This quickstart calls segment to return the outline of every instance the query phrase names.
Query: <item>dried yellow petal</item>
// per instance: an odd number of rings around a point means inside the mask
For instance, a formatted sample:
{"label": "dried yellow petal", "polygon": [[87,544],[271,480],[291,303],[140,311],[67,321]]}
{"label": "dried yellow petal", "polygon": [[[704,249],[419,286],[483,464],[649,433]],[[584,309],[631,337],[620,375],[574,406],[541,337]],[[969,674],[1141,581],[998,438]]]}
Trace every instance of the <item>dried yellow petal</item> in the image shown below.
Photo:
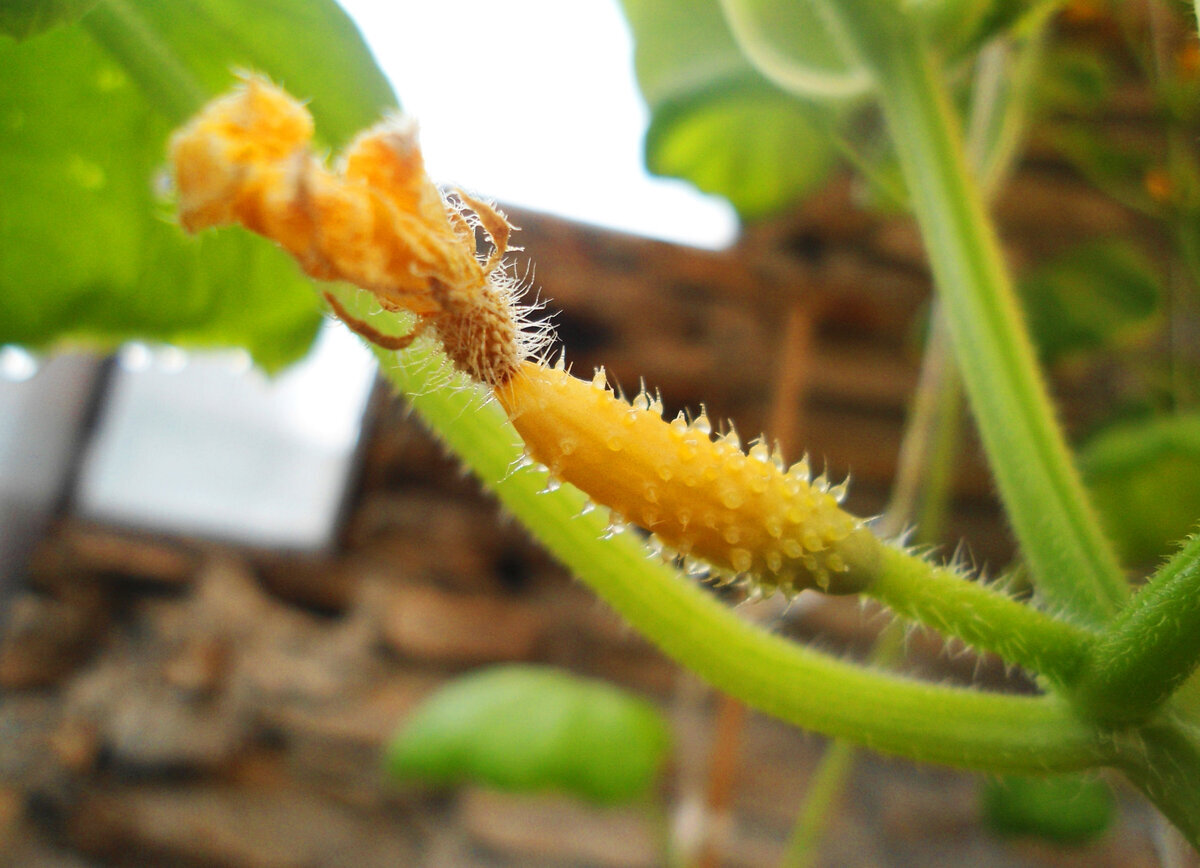
{"label": "dried yellow petal", "polygon": [[[312,120],[306,109],[285,92],[261,78],[249,77],[235,92],[214,101],[171,139],[170,156],[179,197],[180,223],[189,231],[238,223],[281,244],[315,279],[346,281],[372,292],[385,308],[410,311],[429,321],[454,364],[477,380],[490,383],[503,381],[530,350],[518,326],[517,285],[498,268],[505,251],[511,226],[491,206],[460,193],[460,204],[448,201],[426,175],[414,124],[404,117],[393,118],[359,135],[343,154],[338,171],[332,171],[311,154]],[[493,240],[493,253],[483,261],[477,256],[474,226],[480,224]]]}

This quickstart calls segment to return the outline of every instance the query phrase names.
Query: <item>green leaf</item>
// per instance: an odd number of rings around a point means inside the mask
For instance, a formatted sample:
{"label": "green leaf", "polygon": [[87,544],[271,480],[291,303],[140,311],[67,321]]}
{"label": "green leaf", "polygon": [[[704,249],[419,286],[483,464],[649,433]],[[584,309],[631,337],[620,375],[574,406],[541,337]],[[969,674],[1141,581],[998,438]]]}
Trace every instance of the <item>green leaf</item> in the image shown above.
{"label": "green leaf", "polygon": [[1030,4],[1022,0],[909,0],[907,8],[920,22],[940,55],[949,59],[954,59],[977,49],[986,41],[1004,31],[1019,30],[1022,19],[1031,17]]}
{"label": "green leaf", "polygon": [[0,32],[21,40],[40,33],[60,24],[70,23],[80,17],[99,1],[97,0],[0,0]]}
{"label": "green leaf", "polygon": [[0,260],[0,342],[41,347],[68,340],[106,347],[133,336],[190,346],[245,346],[265,369],[275,369],[305,354],[321,320],[317,297],[292,261],[268,242],[237,230],[187,238],[172,222],[170,204],[160,192],[168,133],[197,102],[232,86],[237,68],[263,71],[312,103],[318,129],[330,145],[344,141],[395,103],[391,93],[353,24],[334,3],[316,0],[267,5],[244,0],[179,0],[168,5],[146,0],[104,0],[76,26],[58,28],[33,41],[0,45]]}
{"label": "green leaf", "polygon": [[1112,346],[1145,333],[1160,321],[1160,291],[1157,276],[1150,261],[1135,248],[1125,243],[1102,241],[1084,245],[1026,275],[1019,286],[1023,307],[1033,336],[1044,358],[1051,360],[1070,353]]}
{"label": "green leaf", "polygon": [[1043,778],[1012,776],[989,780],[984,785],[982,796],[984,818],[993,831],[1007,835],[1033,835],[1061,843],[1081,844],[1100,835],[1111,825],[1115,810],[1114,796],[1105,782],[1091,775],[1059,775]]}
{"label": "green leaf", "polygon": [[[724,0],[622,0],[635,40],[635,63],[639,85],[652,115],[645,142],[646,163],[652,173],[687,180],[703,191],[727,198],[745,220],[767,216],[793,205],[825,179],[834,162],[836,128],[870,86],[869,76],[840,42],[823,9],[827,0]],[[925,0],[912,6],[939,35],[939,44],[971,42],[1011,22],[1019,6],[1007,0]]]}
{"label": "green leaf", "polygon": [[716,82],[745,79],[757,75],[743,56],[725,22],[718,0],[622,0],[623,9],[634,36],[634,58],[637,80],[643,96],[652,111],[660,106],[708,89]]}
{"label": "green leaf", "polygon": [[402,727],[388,749],[387,767],[400,780],[418,780],[442,785],[473,781],[510,791],[558,789],[601,803],[619,803],[645,794],[654,783],[669,748],[669,730],[655,706],[601,682],[584,679],[544,667],[521,665],[496,666],[455,680],[427,700]]}
{"label": "green leaf", "polygon": [[1035,86],[1035,100],[1043,111],[1064,112],[1085,116],[1097,112],[1113,90],[1114,60],[1106,54],[1073,46],[1056,45],[1050,48]]}
{"label": "green leaf", "polygon": [[651,111],[651,120],[645,142],[646,165],[653,173],[687,180],[703,191],[727,198],[743,218],[760,217],[793,204],[822,181],[832,164],[833,144],[828,132],[838,110],[802,101],[771,84],[744,59],[715,0],[624,0],[623,5],[635,37],[635,63],[639,85]]}
{"label": "green leaf", "polygon": [[726,197],[744,219],[753,219],[779,211],[811,192],[827,175],[834,157],[816,109],[794,101],[782,111],[779,93],[766,86],[750,83],[696,95],[693,101],[679,101],[656,112],[647,131],[645,147],[648,169],[655,174],[685,178],[704,192]]}
{"label": "green leaf", "polygon": [[817,98],[841,98],[864,95],[871,87],[871,78],[836,24],[831,24],[836,15],[828,8],[830,0],[725,0],[722,5],[727,21],[743,51],[754,65],[791,93]]}
{"label": "green leaf", "polygon": [[1200,412],[1120,424],[1103,432],[1084,445],[1079,458],[1081,470],[1109,534],[1128,563],[1142,563],[1164,556],[1173,544],[1194,530],[1200,517]]}
{"label": "green leaf", "polygon": [[1090,182],[1102,191],[1128,206],[1153,214],[1161,214],[1161,204],[1150,195],[1146,185],[1150,172],[1162,169],[1162,156],[1154,152],[1153,146],[1145,142],[1117,140],[1098,131],[1095,123],[1087,118],[1077,121],[1065,120],[1047,125],[1044,133],[1048,142]]}
{"label": "green leaf", "polygon": [[[744,53],[761,72],[789,93],[822,100],[864,96],[873,86],[869,59],[852,44],[851,30],[866,23],[860,19],[848,25],[838,0],[720,0],[726,19]],[[990,38],[1037,15],[1024,0],[906,0],[901,13],[915,21],[945,58],[952,59],[974,50]],[[885,17],[865,26],[890,27]]]}

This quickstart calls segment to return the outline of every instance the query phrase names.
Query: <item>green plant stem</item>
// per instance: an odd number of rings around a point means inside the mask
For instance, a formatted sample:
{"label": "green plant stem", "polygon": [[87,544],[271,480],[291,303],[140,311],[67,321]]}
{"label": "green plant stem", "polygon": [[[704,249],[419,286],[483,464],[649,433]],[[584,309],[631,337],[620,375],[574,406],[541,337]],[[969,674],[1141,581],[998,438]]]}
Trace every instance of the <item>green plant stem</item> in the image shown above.
{"label": "green plant stem", "polygon": [[[1009,514],[1043,596],[1075,617],[1095,624],[1107,621],[1128,597],[1128,587],[1085,497],[1052,414],[999,252],[997,240],[968,175],[948,99],[920,37],[894,3],[876,0],[841,0],[838,18],[874,70],[887,123],[893,136],[951,324],[957,354],[983,440]],[[1200,736],[1172,720],[1126,732],[1113,732],[1113,744],[1127,773],[1196,846],[1200,839]]]}
{"label": "green plant stem", "polygon": [[1170,298],[1169,324],[1171,387],[1172,406],[1177,411],[1195,406],[1198,398],[1196,355],[1194,341],[1186,325],[1197,310],[1198,289],[1200,285],[1200,243],[1196,230],[1200,223],[1200,215],[1190,216],[1192,212],[1173,216],[1171,227],[1182,273],[1175,269],[1169,286]]}
{"label": "green plant stem", "polygon": [[1194,848],[1200,849],[1200,740],[1200,732],[1168,723],[1140,728],[1117,739],[1118,765],[1179,830]]}
{"label": "green plant stem", "polygon": [[[809,781],[796,821],[791,831],[781,868],[806,868],[815,863],[822,841],[828,828],[828,821],[857,757],[858,747],[843,739],[838,739],[829,744]],[[871,665],[887,669],[904,655],[905,629],[894,619],[880,632],[869,658]]]}
{"label": "green plant stem", "polygon": [[[892,498],[876,529],[885,538],[896,537],[915,523],[915,543],[929,545],[938,542],[951,497],[963,421],[961,380],[951,357],[947,324],[936,298],[929,313],[929,334],[925,346],[919,378],[900,451]],[[1014,89],[1024,94],[1040,54],[1041,28],[1037,28],[1027,46],[1015,56],[1007,40],[997,40],[984,48],[977,59],[972,89],[966,149],[987,197],[1010,172],[1024,125],[1024,99],[1013,97]],[[843,740],[835,740],[826,750],[805,794],[783,863],[788,868],[805,868],[815,861],[833,804],[854,764],[858,749]],[[888,668],[903,656],[903,628],[898,620],[892,620],[879,635],[869,659],[873,665]],[[1014,88],[1010,80],[1015,77],[1019,84]]]}
{"label": "green plant stem", "polygon": [[1173,237],[1176,255],[1170,259],[1167,284],[1170,390],[1172,409],[1177,411],[1194,405],[1197,399],[1194,340],[1187,325],[1195,315],[1196,288],[1200,286],[1200,242],[1196,239],[1198,197],[1200,185],[1194,160],[1191,127],[1187,120],[1191,108],[1179,98],[1189,90],[1181,87],[1174,69],[1171,32],[1174,14],[1161,2],[1147,2],[1147,9],[1152,48],[1147,59],[1143,59],[1143,73],[1152,84],[1152,91],[1164,104],[1163,120],[1165,125],[1166,147],[1165,158],[1170,194],[1168,202],[1154,211],[1154,216],[1165,222]]}
{"label": "green plant stem", "polygon": [[935,456],[948,456],[950,460],[930,461],[930,472],[919,497],[915,523],[920,530],[916,538],[917,542],[932,544],[941,539],[954,491],[954,460],[961,454],[961,437],[964,419],[961,382],[956,370],[951,368],[945,372],[945,380],[937,393],[936,416],[944,422],[935,428],[935,435],[929,447]]}
{"label": "green plant stem", "polygon": [[875,581],[865,593],[887,605],[898,614],[961,640],[974,647],[992,651],[1007,661],[1021,665],[1048,678],[1057,684],[1070,684],[1075,680],[1096,635],[1092,631],[1054,618],[1009,597],[999,590],[964,578],[952,569],[934,567],[925,560],[886,544],[882,549],[881,570]]}
{"label": "green plant stem", "polygon": [[[876,531],[887,538],[896,537],[917,518],[917,540],[933,542],[949,496],[960,430],[961,404],[959,382],[947,351],[944,322],[935,305],[930,314],[930,336],[925,348],[920,377],[901,448],[893,497]],[[833,808],[857,759],[858,747],[839,738],[828,745],[808,785],[791,833],[781,868],[806,868],[815,863]],[[873,666],[888,668],[902,655],[904,629],[895,618],[881,631],[869,658]]]}
{"label": "green plant stem", "polygon": [[211,96],[188,70],[161,41],[128,0],[102,0],[80,20],[88,33],[113,56],[136,82],[160,113],[173,125],[183,124]]}
{"label": "green plant stem", "polygon": [[908,424],[901,445],[891,501],[875,530],[886,539],[898,537],[915,522],[920,543],[932,544],[940,538],[940,528],[951,493],[955,457],[958,453],[961,428],[961,391],[960,382],[948,351],[948,337],[945,319],[936,300],[929,314],[929,335],[923,356],[917,389],[911,406]]}
{"label": "green plant stem", "polygon": [[788,841],[784,857],[780,863],[781,868],[807,868],[815,863],[823,839],[828,830],[828,821],[841,794],[846,779],[854,765],[858,749],[852,744],[840,738],[827,746],[816,769],[807,784],[804,800]]}
{"label": "green plant stem", "polygon": [[[519,440],[498,407],[474,388],[448,386],[439,360],[418,348],[398,363],[392,354],[381,353],[383,373],[403,392],[421,417],[496,493],[506,508],[581,580],[676,661],[727,693],[764,712],[802,727],[912,759],[993,771],[1067,770],[1104,764],[1107,750],[1099,735],[1056,698],[1005,696],[918,682],[871,671],[796,644],[745,621],[706,590],[682,578],[677,571],[649,557],[643,542],[629,535],[603,540],[606,521],[594,514],[581,515],[586,499],[570,485],[543,494],[544,473],[511,470],[521,455]],[[354,313],[369,317],[359,293],[338,289],[344,304]]]}
{"label": "green plant stem", "polygon": [[[951,354],[949,328],[941,305],[936,298],[931,305],[927,338],[917,390],[901,452],[893,496],[884,516],[880,532],[886,537],[896,535],[915,523],[917,544],[938,543],[950,500],[962,425],[962,384]],[[1025,124],[1024,95],[1041,53],[1040,28],[1017,54],[1007,40],[996,39],[982,49],[975,63],[965,148],[968,160],[988,201],[1011,170]]]}
{"label": "green plant stem", "polygon": [[1082,706],[1101,719],[1125,722],[1145,719],[1167,699],[1195,670],[1200,660],[1200,536],[1193,536],[1178,554],[1157,572],[1110,624],[1091,650],[1084,674],[1072,693]]}
{"label": "green plant stem", "polygon": [[840,26],[874,74],[886,122],[894,141],[949,322],[958,361],[986,451],[1011,520],[1041,594],[1049,604],[1086,623],[1099,624],[1110,618],[1128,595],[1124,576],[1087,500],[1054,415],[991,224],[966,164],[959,130],[921,34],[892,0],[843,0],[834,7]]}
{"label": "green plant stem", "polygon": [[[948,352],[944,321],[935,304],[930,313],[930,337],[926,344],[918,385],[901,447],[892,500],[875,530],[887,539],[900,535],[915,519],[918,542],[932,542],[937,536],[949,497],[961,425],[961,387]],[[834,808],[857,758],[859,748],[842,738],[830,742],[808,784],[780,868],[807,868],[815,863]],[[895,618],[880,633],[869,657],[872,665],[888,669],[902,654],[904,629]]]}

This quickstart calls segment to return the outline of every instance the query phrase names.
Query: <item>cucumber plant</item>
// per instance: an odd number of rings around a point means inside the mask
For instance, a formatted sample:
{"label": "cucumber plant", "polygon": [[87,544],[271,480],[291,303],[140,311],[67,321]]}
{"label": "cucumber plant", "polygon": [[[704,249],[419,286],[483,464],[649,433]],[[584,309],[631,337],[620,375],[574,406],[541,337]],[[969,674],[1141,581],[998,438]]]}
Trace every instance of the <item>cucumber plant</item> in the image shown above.
{"label": "cucumber plant", "polygon": [[[764,81],[788,99],[837,106],[804,122],[815,128],[864,105],[878,112],[908,204],[921,227],[958,369],[1036,598],[1025,602],[884,538],[840,506],[840,487],[812,477],[805,463],[785,467],[765,440],[743,447],[732,433],[714,439],[706,416],[662,420],[660,400],[645,391],[629,401],[611,392],[602,372],[578,378],[541,356],[545,337],[503,264],[510,228],[496,208],[463,192],[444,194],[426,178],[411,124],[393,117],[351,141],[334,169],[313,154],[314,122],[303,105],[257,75],[213,102],[217,45],[202,60],[151,3],[106,0],[62,9],[80,22],[29,40],[28,47],[85,33],[89,80],[140,94],[151,131],[176,125],[170,154],[182,225],[193,231],[236,222],[279,243],[321,287],[333,311],[378,348],[387,374],[429,424],[521,522],[601,597],[681,664],[747,704],[806,728],[903,757],[985,771],[1033,774],[1112,767],[1121,770],[1195,846],[1200,840],[1200,696],[1194,674],[1200,655],[1200,538],[1190,537],[1135,592],[1095,513],[1059,426],[984,199],[993,159],[972,166],[950,84],[956,71],[993,40],[1037,34],[1056,4],[878,0],[723,0],[722,10],[747,88],[761,94]],[[748,624],[685,574],[699,568],[760,593],[811,591],[872,596],[902,616],[1026,668],[1040,678],[1040,696],[1012,696],[912,680],[831,657]],[[115,326],[87,307],[53,298],[68,328],[32,316],[22,295],[29,343],[63,334],[110,338],[136,332],[136,317]],[[345,138],[350,114],[367,126],[361,100],[344,102],[313,80],[313,110],[330,114],[330,138]],[[167,254],[203,270],[207,256],[153,229]],[[142,301],[101,250],[86,261],[118,289]],[[248,53],[231,61],[276,76],[271,52]],[[652,3],[628,3],[631,19],[652,13]],[[218,19],[229,10],[214,1],[196,5]],[[486,251],[475,250],[476,227],[491,240]],[[158,328],[159,336],[189,336],[187,329]],[[617,533],[631,522],[652,534]],[[1011,143],[998,132],[990,155]]]}

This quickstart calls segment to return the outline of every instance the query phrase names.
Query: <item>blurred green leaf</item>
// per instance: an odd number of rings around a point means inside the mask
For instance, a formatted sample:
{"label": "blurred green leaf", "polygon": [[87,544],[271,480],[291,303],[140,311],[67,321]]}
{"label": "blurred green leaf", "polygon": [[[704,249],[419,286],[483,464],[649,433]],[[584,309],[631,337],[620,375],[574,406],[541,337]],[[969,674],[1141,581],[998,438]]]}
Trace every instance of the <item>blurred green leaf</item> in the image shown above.
{"label": "blurred green leaf", "polygon": [[96,4],[99,0],[0,0],[0,34],[5,34],[21,40],[45,31],[56,25],[68,23],[78,18]]}
{"label": "blurred green leaf", "polygon": [[1144,563],[1164,556],[1176,542],[1195,530],[1200,517],[1200,413],[1121,423],[1092,438],[1079,453],[1080,468],[1109,534],[1128,563]]}
{"label": "blurred green leaf", "polygon": [[[652,115],[645,142],[646,165],[653,173],[687,180],[705,192],[727,198],[745,220],[764,217],[793,205],[823,181],[834,163],[836,129],[868,93],[870,82],[865,70],[849,60],[821,8],[826,0],[737,0],[723,5],[719,0],[621,0],[635,40],[635,64],[639,85]],[[932,30],[939,49],[952,54],[1011,24],[1030,5],[1016,0],[923,0],[910,6]]]}
{"label": "blurred green leaf", "polygon": [[653,173],[688,180],[703,191],[727,198],[744,218],[760,217],[788,207],[821,182],[832,164],[833,147],[828,131],[837,110],[803,101],[780,90],[755,71],[737,47],[716,0],[622,0],[635,38],[635,60],[638,82],[652,114],[645,142],[646,164]]}
{"label": "blurred green leaf", "polygon": [[560,789],[603,804],[630,800],[646,793],[655,781],[669,747],[669,731],[656,707],[608,685],[543,667],[508,664],[458,678],[428,699],[401,728],[388,749],[387,766],[395,778],[442,784],[474,781],[509,791]]}
{"label": "blurred green leaf", "polygon": [[700,0],[696,2],[681,0],[622,0],[623,9],[634,36],[634,61],[638,83],[644,98],[652,110],[676,100],[691,98],[693,94],[710,89],[714,83],[751,78],[760,78],[743,56],[725,22],[718,0]]}
{"label": "blurred green leaf", "polygon": [[655,174],[685,178],[704,192],[726,197],[745,220],[779,211],[811,192],[827,175],[834,159],[816,109],[795,101],[782,111],[778,91],[752,82],[743,87],[731,86],[720,93],[699,94],[694,101],[678,101],[655,113],[647,132],[645,145],[647,166]]}
{"label": "blurred green leaf", "polygon": [[942,55],[952,58],[976,49],[990,38],[1017,25],[1024,19],[1030,19],[1039,15],[1038,9],[1039,3],[1026,0],[910,0],[908,8],[921,18],[932,41]]}
{"label": "blurred green leaf", "polygon": [[1160,291],[1157,277],[1149,260],[1133,247],[1123,242],[1100,241],[1084,245],[1051,262],[1038,267],[1023,278],[1019,288],[1029,326],[1043,356],[1050,361],[1070,353],[1113,345],[1145,331],[1157,323],[1160,310]]}
{"label": "blurred green leaf", "polygon": [[1162,156],[1155,153],[1146,143],[1129,141],[1117,142],[1099,130],[1094,122],[1085,119],[1078,121],[1061,121],[1047,124],[1043,131],[1048,142],[1091,183],[1108,195],[1128,206],[1152,214],[1158,214],[1162,207],[1147,190],[1147,181],[1153,171],[1161,170]]}
{"label": "blurred green leaf", "polygon": [[[723,0],[722,5],[728,25],[752,64],[788,92],[817,100],[840,99],[865,95],[872,87],[870,74],[844,39],[837,18],[836,0]],[[1015,23],[1034,5],[1020,0],[912,0],[904,5],[905,12],[918,19],[941,55],[952,59],[979,46],[984,41]]]}
{"label": "blurred green leaf", "polygon": [[727,23],[750,62],[791,93],[819,99],[852,97],[866,94],[872,85],[870,75],[843,38],[837,27],[829,25],[833,13],[827,7],[831,0],[725,0],[722,6]]}
{"label": "blurred green leaf", "polygon": [[1073,113],[1084,115],[1097,111],[1112,92],[1113,59],[1102,53],[1077,47],[1057,45],[1049,48],[1036,83],[1035,100],[1043,111]]}
{"label": "blurred green leaf", "polygon": [[1032,835],[1063,843],[1083,843],[1100,835],[1111,826],[1115,811],[1114,798],[1107,784],[1096,777],[1082,774],[1049,776],[1043,778],[1012,776],[987,780],[983,786],[982,801],[985,821],[993,831],[1006,835]]}
{"label": "blurred green leaf", "polygon": [[263,5],[249,0],[180,0],[166,5],[148,0],[104,0],[77,25],[57,28],[30,42],[0,44],[0,259],[0,342],[42,346],[69,339],[105,347],[132,337],[199,346],[244,346],[267,370],[277,368],[305,354],[321,320],[316,295],[289,258],[266,241],[236,230],[188,238],[173,225],[170,205],[159,192],[169,132],[178,121],[166,99],[180,100],[179,88],[168,91],[152,79],[156,64],[177,73],[202,98],[228,89],[235,81],[235,68],[261,70],[311,102],[318,129],[330,144],[341,142],[395,104],[390,89],[352,23],[334,3],[318,0]]}

